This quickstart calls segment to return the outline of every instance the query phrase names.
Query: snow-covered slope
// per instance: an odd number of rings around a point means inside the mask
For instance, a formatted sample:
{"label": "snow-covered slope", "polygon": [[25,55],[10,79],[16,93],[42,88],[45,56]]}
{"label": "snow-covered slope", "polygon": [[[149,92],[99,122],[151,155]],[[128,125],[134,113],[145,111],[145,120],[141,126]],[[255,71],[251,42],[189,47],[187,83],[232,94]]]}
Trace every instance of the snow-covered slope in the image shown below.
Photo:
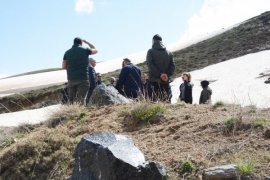
{"label": "snow-covered slope", "polygon": [[38,109],[33,110],[29,110],[21,111],[10,113],[1,114],[0,117],[0,126],[9,126],[9,127],[13,126],[17,126],[23,124],[36,124],[40,122],[46,121],[50,116],[53,113],[59,110],[60,106],[61,105],[52,105],[54,106],[50,106]]}
{"label": "snow-covered slope", "polygon": [[[270,84],[264,84],[265,78],[258,78],[259,74],[270,70],[270,50],[247,55],[234,59],[229,60],[224,62],[209,66],[203,69],[191,72],[192,76],[192,81],[194,85],[193,92],[194,103],[198,103],[201,90],[200,83],[201,80],[207,80],[214,81],[210,85],[213,91],[212,101],[215,102],[220,100],[227,103],[235,103],[240,104],[244,106],[250,105],[254,105],[258,107],[270,107]],[[172,84],[173,98],[172,102],[176,102],[179,95],[179,86],[182,81],[181,78],[176,78]]]}

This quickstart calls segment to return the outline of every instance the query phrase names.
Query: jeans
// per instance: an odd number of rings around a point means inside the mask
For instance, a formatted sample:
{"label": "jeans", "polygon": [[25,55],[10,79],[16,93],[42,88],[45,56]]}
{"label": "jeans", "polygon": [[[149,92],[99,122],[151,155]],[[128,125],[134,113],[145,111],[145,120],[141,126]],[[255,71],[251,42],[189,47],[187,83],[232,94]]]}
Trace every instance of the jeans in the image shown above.
{"label": "jeans", "polygon": [[69,80],[68,83],[68,89],[69,101],[72,105],[75,102],[77,102],[81,104],[81,105],[85,104],[85,100],[88,90],[90,86],[89,81],[87,80]]}

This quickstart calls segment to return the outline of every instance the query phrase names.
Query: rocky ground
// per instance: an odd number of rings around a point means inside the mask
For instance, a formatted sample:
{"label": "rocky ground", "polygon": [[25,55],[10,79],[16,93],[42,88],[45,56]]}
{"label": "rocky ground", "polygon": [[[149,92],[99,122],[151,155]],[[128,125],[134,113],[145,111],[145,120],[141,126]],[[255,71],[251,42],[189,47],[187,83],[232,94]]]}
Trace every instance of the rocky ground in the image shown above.
{"label": "rocky ground", "polygon": [[[221,165],[233,163],[238,164],[244,162],[252,162],[254,168],[253,175],[258,178],[264,175],[270,174],[270,138],[265,133],[270,124],[270,109],[257,109],[254,107],[248,107],[242,108],[236,105],[228,105],[216,104],[216,106],[205,106],[178,104],[174,105],[157,105],[163,107],[167,110],[146,122],[139,121],[132,116],[132,111],[139,108],[143,109],[149,105],[141,103],[135,103],[127,105],[119,105],[87,108],[76,106],[71,107],[67,106],[63,107],[62,112],[53,116],[50,121],[37,127],[33,127],[19,128],[15,134],[11,134],[14,141],[5,147],[1,147],[0,154],[0,176],[4,179],[8,177],[15,180],[17,177],[37,179],[49,178],[54,179],[63,179],[69,176],[72,170],[74,161],[72,155],[77,144],[83,136],[97,132],[111,132],[123,134],[129,136],[144,154],[148,160],[160,162],[165,166],[168,171],[170,179],[178,179],[190,176],[200,177],[203,169],[217,165]],[[189,174],[184,174],[181,170],[181,163],[187,160],[194,164],[194,170]]]}

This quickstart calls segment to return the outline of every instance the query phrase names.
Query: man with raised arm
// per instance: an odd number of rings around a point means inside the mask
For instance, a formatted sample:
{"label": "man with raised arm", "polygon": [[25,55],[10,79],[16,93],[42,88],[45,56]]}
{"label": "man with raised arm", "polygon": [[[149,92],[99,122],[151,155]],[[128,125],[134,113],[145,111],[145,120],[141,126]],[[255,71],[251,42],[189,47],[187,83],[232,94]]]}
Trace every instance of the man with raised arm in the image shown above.
{"label": "man with raised arm", "polygon": [[[83,105],[90,85],[89,84],[89,72],[88,68],[89,60],[88,56],[91,55],[95,54],[98,52],[94,45],[93,45],[85,40],[81,40],[83,39],[77,37],[77,38],[74,39],[72,48],[66,51],[64,55],[63,61],[62,68],[67,70],[68,86],[69,101],[71,104],[75,102],[77,102]],[[82,47],[82,43],[88,44],[89,48]]]}

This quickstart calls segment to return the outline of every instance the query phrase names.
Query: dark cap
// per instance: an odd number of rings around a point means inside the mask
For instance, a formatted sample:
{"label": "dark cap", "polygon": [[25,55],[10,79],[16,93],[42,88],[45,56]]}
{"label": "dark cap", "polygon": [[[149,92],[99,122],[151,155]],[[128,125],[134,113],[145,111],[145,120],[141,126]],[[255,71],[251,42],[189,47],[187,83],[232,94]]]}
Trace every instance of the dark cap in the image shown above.
{"label": "dark cap", "polygon": [[209,81],[205,80],[201,81],[201,86],[203,87],[207,87],[209,85]]}
{"label": "dark cap", "polygon": [[155,36],[154,34],[153,40],[162,41],[162,37],[158,34],[156,34]]}

